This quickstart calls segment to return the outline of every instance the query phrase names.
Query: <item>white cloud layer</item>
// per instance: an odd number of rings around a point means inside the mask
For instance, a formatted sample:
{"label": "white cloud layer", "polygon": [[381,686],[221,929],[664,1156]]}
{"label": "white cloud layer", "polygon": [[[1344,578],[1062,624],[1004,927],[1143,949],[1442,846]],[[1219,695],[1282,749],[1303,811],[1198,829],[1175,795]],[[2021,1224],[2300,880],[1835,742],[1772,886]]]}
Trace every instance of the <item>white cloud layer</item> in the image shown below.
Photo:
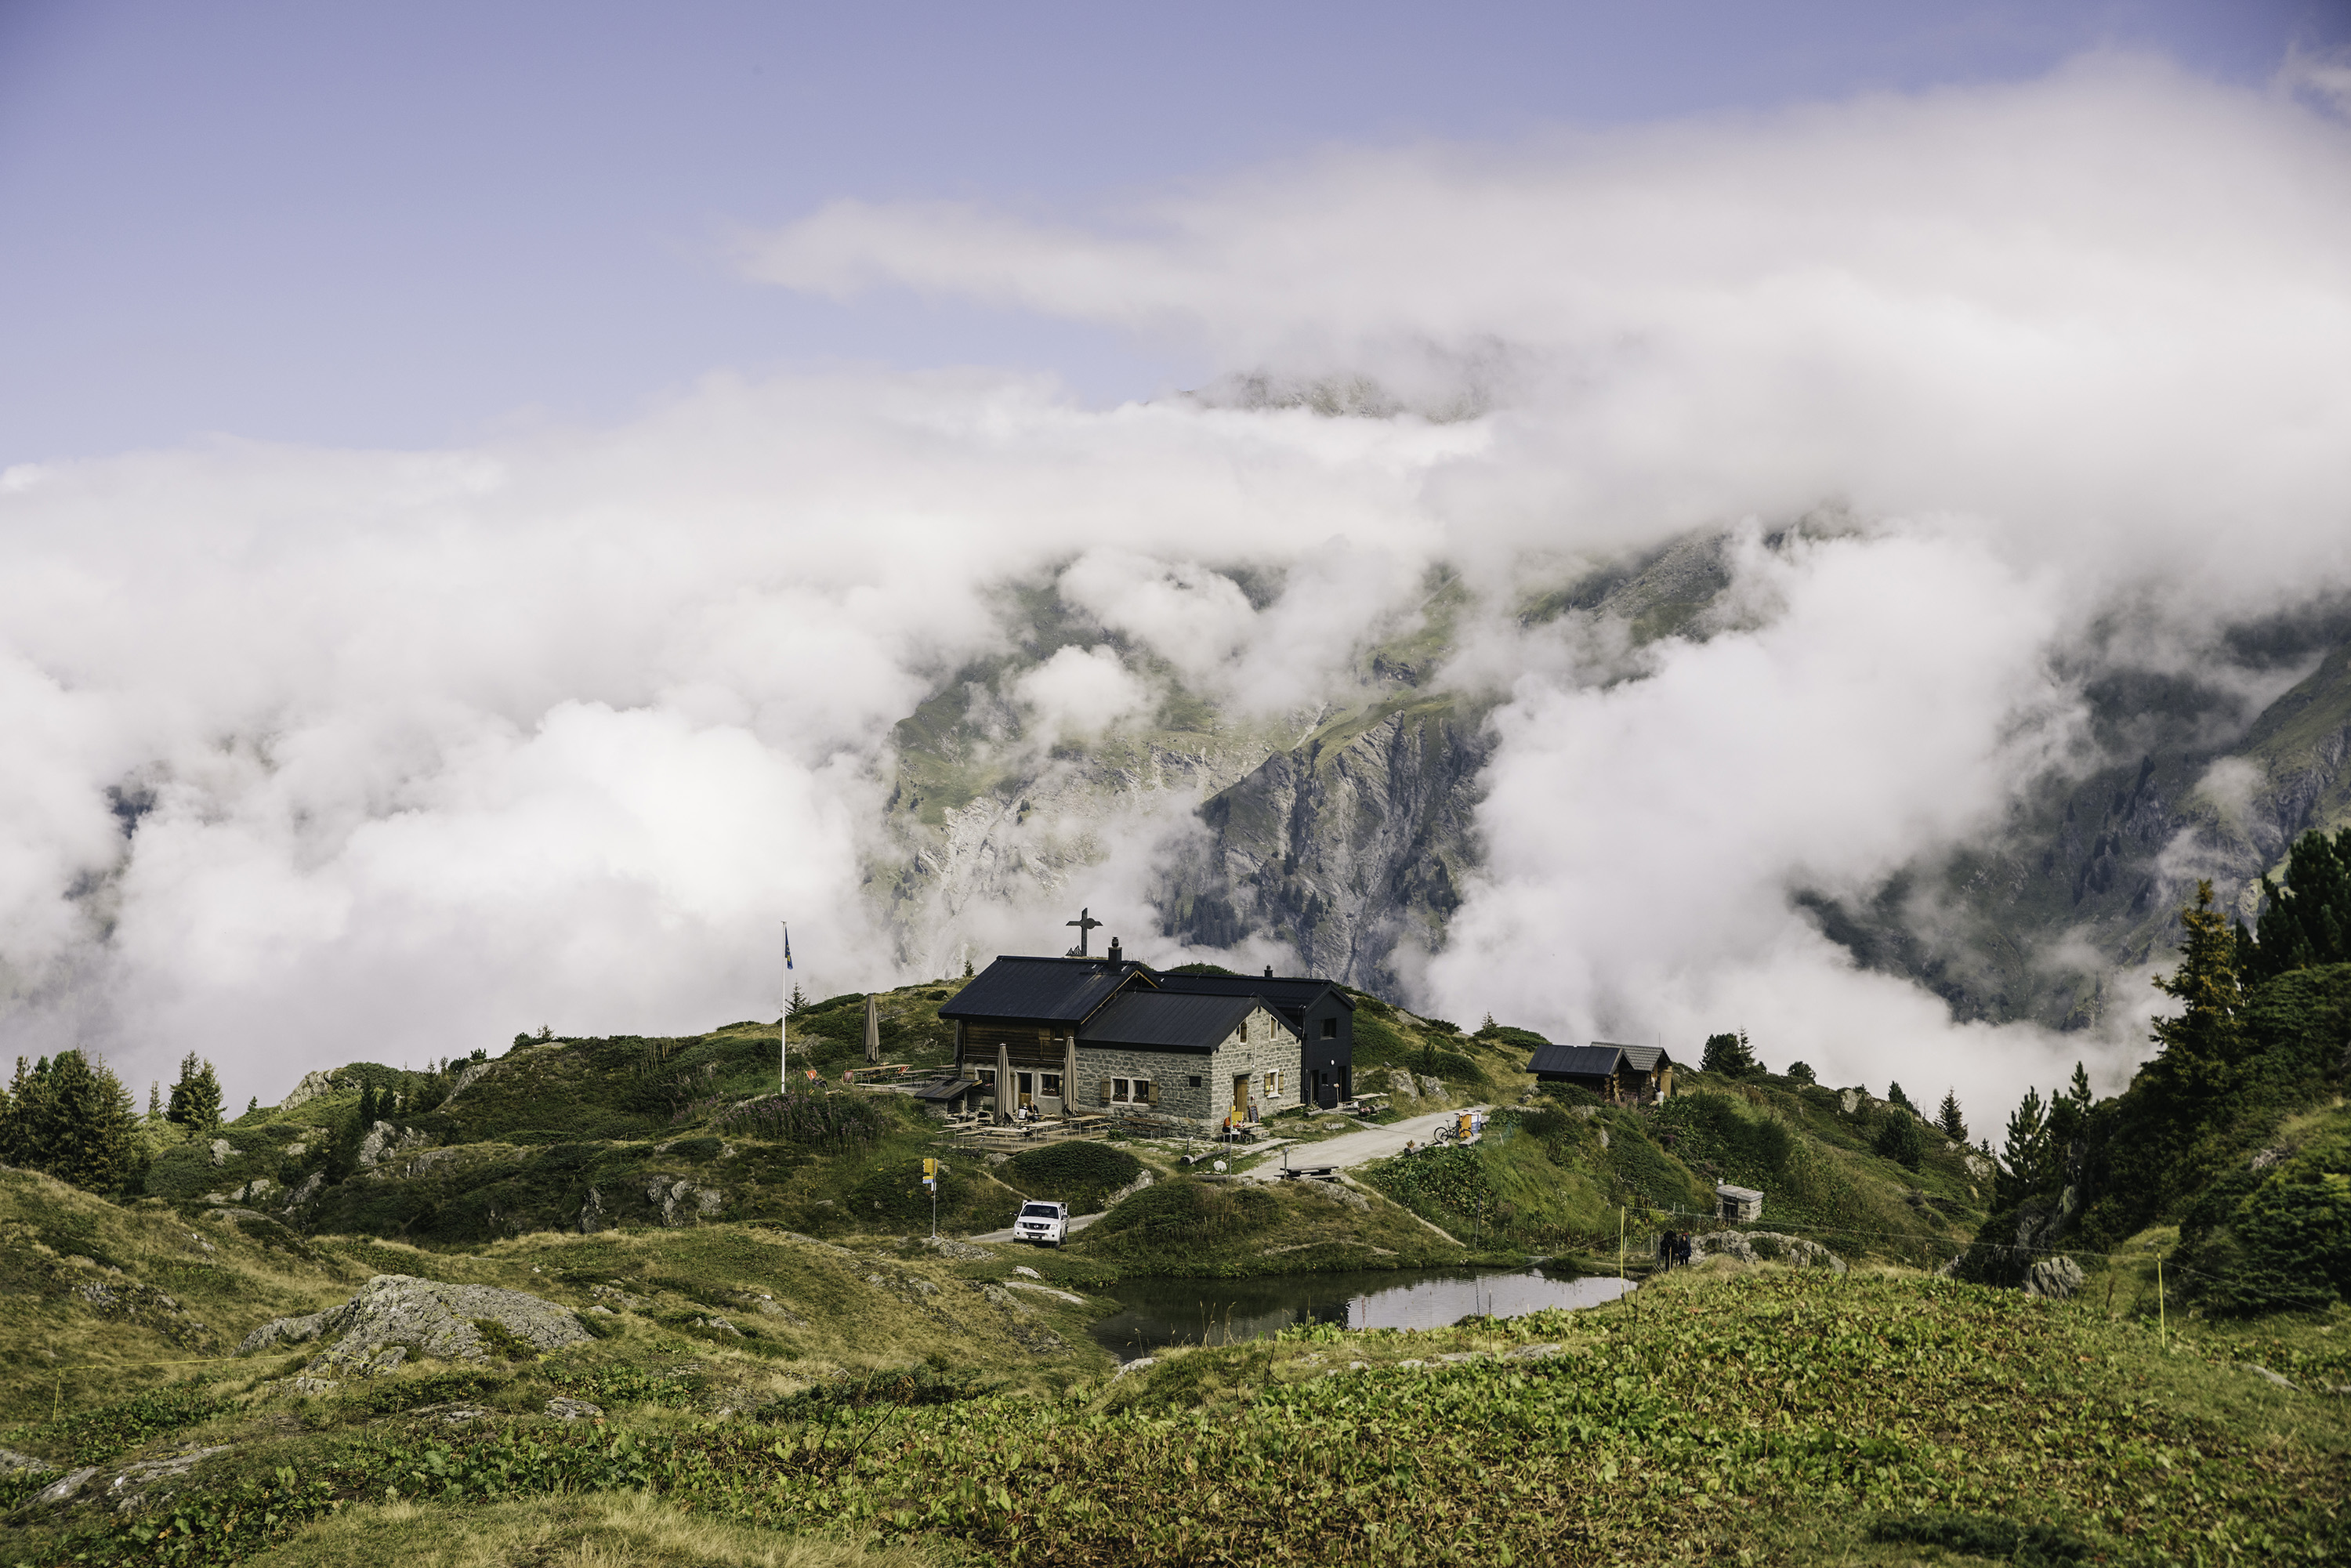
{"label": "white cloud layer", "polygon": [[[1343,685],[1360,649],[1403,628],[1436,562],[1471,585],[1461,677],[1508,692],[1482,822],[1490,866],[1421,979],[1431,1004],[1562,1031],[1700,1033],[1737,1022],[1834,1078],[1959,1085],[1978,1119],[2077,1049],[2021,1030],[1952,1029],[1931,997],[1851,968],[1787,909],[1792,885],[1855,886],[1987,821],[2073,715],[2049,657],[2122,604],[2160,645],[2351,577],[2351,135],[2303,99],[2220,89],[2142,62],[2098,61],[2047,81],[1518,147],[1340,152],[1195,189],[1112,222],[1046,226],[961,208],[841,204],[762,242],[747,265],[796,288],[906,286],[1179,337],[1234,371],[1368,371],[1424,410],[1490,409],[1454,423],[1166,402],[1088,411],[1036,381],[983,372],[716,380],[623,429],[521,434],[439,454],[303,452],[232,444],[9,472],[0,489],[0,1028],[27,1051],[87,1040],[143,1082],[193,1047],[223,1061],[233,1094],[275,1095],[310,1065],[456,1054],[543,1022],[591,1032],[684,1030],[772,1009],[774,921],[789,916],[806,972],[828,991],[893,977],[861,883],[883,809],[891,727],[969,661],[1008,652],[999,585],[1059,573],[1061,596],[1196,688],[1252,713],[1286,713]],[[1782,554],[1743,548],[1736,618],[1711,642],[1660,643],[1631,681],[1568,628],[1520,628],[1515,592],[1532,574],[1694,528],[1782,521],[1834,500],[1863,526]],[[1055,736],[1095,734],[1157,700],[1143,666],[1105,646],[1061,650],[1013,694]],[[999,907],[966,926],[991,937],[1031,917]],[[1221,570],[1278,585],[1259,604]]]}

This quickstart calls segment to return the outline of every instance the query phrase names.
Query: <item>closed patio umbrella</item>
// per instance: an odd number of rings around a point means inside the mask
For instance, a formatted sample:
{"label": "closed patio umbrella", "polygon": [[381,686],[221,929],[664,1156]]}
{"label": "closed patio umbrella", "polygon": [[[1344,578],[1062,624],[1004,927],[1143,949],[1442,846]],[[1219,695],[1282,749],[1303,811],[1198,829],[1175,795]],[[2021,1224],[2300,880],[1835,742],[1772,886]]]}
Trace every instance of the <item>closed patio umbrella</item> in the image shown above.
{"label": "closed patio umbrella", "polygon": [[866,1000],[863,1023],[863,1033],[865,1060],[869,1065],[879,1065],[881,1059],[878,1006],[875,996],[869,994]]}

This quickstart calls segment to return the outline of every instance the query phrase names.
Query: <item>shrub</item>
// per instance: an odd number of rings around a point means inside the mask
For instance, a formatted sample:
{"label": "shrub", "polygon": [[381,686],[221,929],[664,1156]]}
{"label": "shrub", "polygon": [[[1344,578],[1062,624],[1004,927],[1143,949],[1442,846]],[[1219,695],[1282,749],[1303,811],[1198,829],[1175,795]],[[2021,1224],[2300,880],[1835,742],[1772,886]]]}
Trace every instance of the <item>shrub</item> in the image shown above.
{"label": "shrub", "polygon": [[1880,1117],[1873,1141],[1874,1152],[1914,1172],[1919,1168],[1925,1151],[1925,1140],[1922,1124],[1916,1116],[1907,1110],[1891,1108]]}
{"label": "shrub", "polygon": [[689,1105],[678,1114],[681,1121],[706,1115],[715,1130],[801,1143],[850,1146],[873,1143],[885,1132],[883,1116],[873,1102],[859,1093],[798,1089],[717,1108],[708,1101]]}
{"label": "shrub", "polygon": [[1006,1162],[997,1172],[998,1178],[1012,1188],[1038,1197],[1068,1201],[1073,1213],[1097,1212],[1110,1195],[1134,1180],[1143,1170],[1142,1163],[1130,1154],[1101,1143],[1071,1142],[1024,1151]]}
{"label": "shrub", "polygon": [[1126,1235],[1140,1240],[1160,1244],[1231,1239],[1270,1224],[1278,1218],[1281,1208],[1276,1197],[1257,1187],[1230,1186],[1181,1178],[1155,1185],[1123,1202],[1088,1232],[1090,1240]]}

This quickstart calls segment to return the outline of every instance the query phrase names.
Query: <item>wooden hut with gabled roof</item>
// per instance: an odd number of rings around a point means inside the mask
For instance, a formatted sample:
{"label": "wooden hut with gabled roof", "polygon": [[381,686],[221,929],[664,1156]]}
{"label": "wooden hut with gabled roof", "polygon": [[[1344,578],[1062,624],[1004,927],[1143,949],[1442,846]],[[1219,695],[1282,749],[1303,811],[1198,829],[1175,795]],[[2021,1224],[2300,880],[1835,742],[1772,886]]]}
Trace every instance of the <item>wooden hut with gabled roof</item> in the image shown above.
{"label": "wooden hut with gabled roof", "polygon": [[1583,1048],[1545,1044],[1532,1054],[1526,1070],[1541,1082],[1565,1083],[1584,1088],[1614,1104],[1652,1104],[1671,1097],[1675,1064],[1663,1048],[1596,1041]]}

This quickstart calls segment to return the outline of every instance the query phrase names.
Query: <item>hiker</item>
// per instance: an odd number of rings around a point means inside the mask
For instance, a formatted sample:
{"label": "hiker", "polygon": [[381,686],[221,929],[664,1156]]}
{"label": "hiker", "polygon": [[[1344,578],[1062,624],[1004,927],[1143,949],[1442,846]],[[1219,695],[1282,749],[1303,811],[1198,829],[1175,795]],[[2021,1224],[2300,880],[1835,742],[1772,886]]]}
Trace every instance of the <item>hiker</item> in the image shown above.
{"label": "hiker", "polygon": [[1676,1259],[1676,1239],[1673,1231],[1666,1230],[1661,1232],[1657,1251],[1661,1268],[1670,1270]]}
{"label": "hiker", "polygon": [[1691,1262],[1693,1254],[1693,1246],[1691,1239],[1686,1232],[1677,1238],[1675,1245],[1675,1258],[1677,1265],[1687,1265]]}

